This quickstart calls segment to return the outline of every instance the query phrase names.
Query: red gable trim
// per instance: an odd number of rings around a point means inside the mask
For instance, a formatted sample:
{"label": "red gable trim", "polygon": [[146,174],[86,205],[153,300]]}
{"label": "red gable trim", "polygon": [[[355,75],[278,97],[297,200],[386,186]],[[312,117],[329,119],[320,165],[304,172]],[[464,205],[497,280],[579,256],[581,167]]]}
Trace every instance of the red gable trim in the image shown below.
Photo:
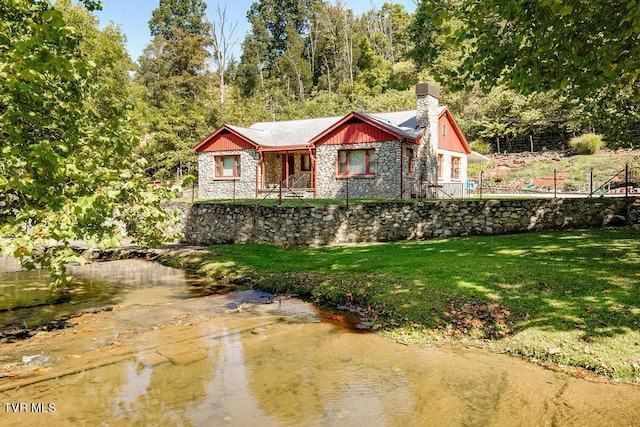
{"label": "red gable trim", "polygon": [[365,142],[375,142],[393,140],[402,140],[404,137],[391,129],[356,112],[352,112],[330,127],[309,141],[309,145],[338,144]]}
{"label": "red gable trim", "polygon": [[[447,106],[439,115],[438,124],[438,148],[451,151],[470,154],[472,150],[466,140]],[[443,137],[442,130],[443,125],[447,126],[447,135]],[[453,133],[449,131],[453,129]]]}
{"label": "red gable trim", "polygon": [[202,141],[197,146],[193,148],[193,151],[197,153],[215,151],[238,150],[257,148],[259,145],[225,125],[223,125]]}

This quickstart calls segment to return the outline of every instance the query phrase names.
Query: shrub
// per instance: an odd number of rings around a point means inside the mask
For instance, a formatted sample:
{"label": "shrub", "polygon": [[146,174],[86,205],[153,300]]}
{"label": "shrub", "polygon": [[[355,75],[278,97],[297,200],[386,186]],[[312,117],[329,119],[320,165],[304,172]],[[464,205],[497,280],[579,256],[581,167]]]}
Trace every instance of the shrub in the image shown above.
{"label": "shrub", "polygon": [[593,133],[588,133],[580,136],[571,138],[569,144],[571,150],[578,154],[586,155],[587,154],[594,154],[604,146],[604,143],[601,136]]}
{"label": "shrub", "polygon": [[489,143],[478,140],[473,142],[470,145],[471,149],[476,152],[482,154],[490,154],[492,150],[492,146]]}

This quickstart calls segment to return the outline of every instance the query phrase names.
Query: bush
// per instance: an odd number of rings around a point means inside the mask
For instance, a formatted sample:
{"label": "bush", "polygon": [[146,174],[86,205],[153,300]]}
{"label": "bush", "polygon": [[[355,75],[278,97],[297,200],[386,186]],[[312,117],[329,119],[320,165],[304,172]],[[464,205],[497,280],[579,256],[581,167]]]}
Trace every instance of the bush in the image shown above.
{"label": "bush", "polygon": [[492,146],[489,143],[478,140],[476,141],[475,141],[470,144],[470,148],[474,151],[481,154],[490,154],[492,150]]}
{"label": "bush", "polygon": [[594,154],[604,146],[604,143],[601,136],[593,133],[588,133],[580,136],[571,138],[569,142],[569,145],[572,151],[579,155]]}

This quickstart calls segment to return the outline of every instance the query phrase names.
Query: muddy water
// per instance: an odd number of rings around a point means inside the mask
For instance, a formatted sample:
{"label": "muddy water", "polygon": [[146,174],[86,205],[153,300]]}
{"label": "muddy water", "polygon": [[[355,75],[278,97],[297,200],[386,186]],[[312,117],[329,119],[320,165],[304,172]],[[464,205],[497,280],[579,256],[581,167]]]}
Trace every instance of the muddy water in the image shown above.
{"label": "muddy water", "polygon": [[[124,285],[124,295],[111,311],[85,314],[70,320],[73,326],[0,346],[0,425],[97,425],[370,426],[494,426],[636,425],[640,424],[640,387],[589,382],[540,368],[521,360],[471,349],[403,346],[375,334],[358,332],[334,323],[322,322],[323,314],[310,305],[294,299],[271,300],[267,295],[249,292],[227,295],[195,296],[179,272],[173,278],[174,293],[163,283],[134,291]],[[159,267],[159,276],[172,275],[165,268]],[[129,263],[124,268],[132,272],[139,266]],[[154,264],[142,263],[140,269],[154,268]],[[114,279],[120,267],[112,265]]]}

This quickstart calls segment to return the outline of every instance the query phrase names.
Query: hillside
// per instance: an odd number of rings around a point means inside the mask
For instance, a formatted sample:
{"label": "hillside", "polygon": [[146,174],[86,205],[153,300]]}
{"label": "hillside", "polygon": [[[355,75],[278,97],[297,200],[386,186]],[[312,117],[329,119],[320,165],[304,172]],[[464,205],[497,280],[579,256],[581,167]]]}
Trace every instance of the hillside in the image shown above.
{"label": "hillside", "polygon": [[606,188],[614,189],[624,185],[625,175],[625,165],[629,166],[629,182],[636,188],[640,188],[640,150],[603,150],[593,155],[573,155],[567,152],[549,151],[529,153],[499,154],[489,155],[490,163],[469,170],[470,179],[479,180],[479,172],[482,167],[484,186],[493,186],[510,188],[541,189],[552,189],[554,184],[554,170],[559,191],[587,191],[591,188],[596,189],[606,184]]}

